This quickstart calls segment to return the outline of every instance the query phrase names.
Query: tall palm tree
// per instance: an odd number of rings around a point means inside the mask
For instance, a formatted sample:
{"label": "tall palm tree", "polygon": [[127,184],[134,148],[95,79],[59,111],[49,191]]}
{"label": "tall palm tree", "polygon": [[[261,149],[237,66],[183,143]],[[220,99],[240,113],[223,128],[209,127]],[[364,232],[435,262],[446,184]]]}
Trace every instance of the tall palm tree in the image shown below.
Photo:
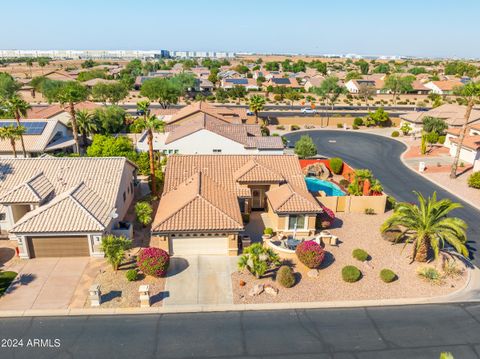
{"label": "tall palm tree", "polygon": [[146,100],[142,101],[137,102],[137,111],[138,113],[142,113],[143,118],[145,121],[150,112],[150,102]]}
{"label": "tall palm tree", "polygon": [[145,115],[143,119],[139,119],[138,128],[142,130],[147,132],[147,138],[149,149],[150,172],[152,192],[153,196],[157,194],[156,182],[155,171],[154,154],[153,145],[153,132],[164,132],[164,122],[160,120],[154,115]]}
{"label": "tall palm tree", "polygon": [[12,150],[15,158],[17,158],[16,145],[16,140],[21,139],[23,134],[25,131],[25,127],[21,126],[15,126],[11,125],[4,127],[0,127],[0,139],[3,140],[9,140],[12,147]]}
{"label": "tall palm tree", "polygon": [[259,95],[254,95],[250,97],[249,102],[249,107],[250,111],[254,112],[255,116],[255,123],[258,124],[258,113],[264,109],[264,104],[265,106],[266,101],[264,97]]}
{"label": "tall palm tree", "polygon": [[53,94],[49,100],[58,100],[62,105],[67,106],[71,116],[71,122],[73,135],[75,143],[75,149],[77,154],[80,154],[80,148],[78,138],[78,128],[76,118],[76,114],[75,105],[79,102],[85,101],[88,97],[88,89],[80,83],[76,81],[65,81],[60,84],[59,88],[55,90]]}
{"label": "tall palm tree", "polygon": [[[4,105],[7,111],[8,112],[14,115],[17,123],[17,127],[21,125],[20,121],[21,117],[25,117],[27,115],[27,111],[32,107],[28,103],[21,98],[18,94],[14,94],[14,95],[7,99],[4,103]],[[26,157],[26,153],[23,136],[23,132],[20,136],[21,146],[24,158]]]}
{"label": "tall palm tree", "polygon": [[463,207],[459,203],[455,203],[448,199],[437,200],[436,192],[427,199],[417,192],[415,192],[418,197],[419,205],[408,203],[399,203],[395,208],[393,215],[382,224],[381,229],[382,233],[395,228],[400,228],[404,231],[402,237],[406,238],[406,243],[413,243],[413,250],[412,261],[426,262],[431,258],[432,252],[435,259],[447,241],[458,252],[467,257],[469,253],[466,247],[466,234],[467,224],[461,219],[454,217],[447,217],[448,214],[455,209]]}
{"label": "tall palm tree", "polygon": [[480,82],[471,82],[455,90],[455,93],[460,96],[466,101],[467,105],[466,111],[464,117],[464,122],[461,129],[457,145],[456,153],[454,159],[451,169],[450,178],[454,179],[458,176],[456,173],[462,147],[466,133],[469,119],[473,108],[476,102],[480,97]]}
{"label": "tall palm tree", "polygon": [[77,110],[76,113],[76,117],[78,130],[82,137],[82,142],[85,149],[87,146],[87,136],[93,134],[97,132],[99,128],[98,122],[92,113],[86,110]]}

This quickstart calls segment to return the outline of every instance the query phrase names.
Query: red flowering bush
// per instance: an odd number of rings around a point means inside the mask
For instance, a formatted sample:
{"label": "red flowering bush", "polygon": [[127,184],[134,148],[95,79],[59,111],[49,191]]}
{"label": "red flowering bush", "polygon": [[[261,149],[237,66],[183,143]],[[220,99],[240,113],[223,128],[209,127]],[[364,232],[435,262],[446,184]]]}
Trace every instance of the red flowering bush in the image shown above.
{"label": "red flowering bush", "polygon": [[321,246],[317,242],[310,240],[312,241],[305,241],[299,244],[296,249],[296,254],[298,258],[303,264],[309,268],[313,269],[319,267],[323,261],[325,257],[325,252]]}
{"label": "red flowering bush", "polygon": [[169,254],[165,251],[159,248],[149,247],[151,248],[142,249],[137,257],[137,265],[140,270],[146,275],[157,277],[161,277],[165,276],[169,265]]}
{"label": "red flowering bush", "polygon": [[330,227],[335,219],[335,214],[332,210],[321,204],[321,205],[323,212],[319,215],[320,219],[321,226],[325,229]]}

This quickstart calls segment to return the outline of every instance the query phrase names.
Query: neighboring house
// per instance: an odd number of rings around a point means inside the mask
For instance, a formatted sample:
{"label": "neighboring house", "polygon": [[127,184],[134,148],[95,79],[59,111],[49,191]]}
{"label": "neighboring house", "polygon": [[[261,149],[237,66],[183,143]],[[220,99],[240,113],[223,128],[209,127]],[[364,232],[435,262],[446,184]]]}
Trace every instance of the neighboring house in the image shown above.
{"label": "neighboring house", "polygon": [[311,90],[314,87],[320,87],[322,82],[324,81],[325,77],[321,75],[316,75],[307,79],[304,85],[304,87],[307,92]]}
{"label": "neighboring house", "polygon": [[[466,106],[451,104],[445,104],[427,111],[416,111],[403,114],[399,116],[402,120],[402,122],[407,122],[415,129],[421,129],[424,117],[436,117],[445,120],[449,127],[461,127],[465,121],[464,117],[466,112]],[[471,112],[468,124],[480,123],[480,109],[475,109]]]}
{"label": "neighboring house", "polygon": [[424,83],[419,80],[414,80],[412,83],[412,91],[410,91],[407,93],[422,95],[427,95],[432,91],[430,88],[426,87]]}
{"label": "neighboring house", "polygon": [[[154,150],[169,155],[177,153],[186,154],[283,154],[284,148],[281,137],[267,136],[262,136],[259,125],[235,124],[227,123],[223,121],[204,113],[200,113],[191,117],[189,121],[176,125],[171,125],[167,126],[164,133],[154,133],[154,137],[153,146]],[[147,134],[143,133],[136,144],[137,149],[141,151],[148,151],[148,143]]]}
{"label": "neighboring house", "polygon": [[[473,168],[473,172],[480,171],[480,122],[471,126],[467,129],[467,133],[464,139],[460,153],[460,160],[467,163],[472,164]],[[448,130],[446,135],[445,146],[450,149],[450,154],[453,158],[456,154],[458,146],[458,141],[460,133],[461,128],[453,128]]]}
{"label": "neighboring house", "polygon": [[90,88],[100,83],[105,84],[117,84],[118,82],[119,81],[99,78],[95,78],[83,82],[82,84],[87,87]]}
{"label": "neighboring house", "polygon": [[[70,113],[68,108],[59,104],[42,107],[35,107],[29,110],[27,114],[27,118],[56,119],[60,121],[67,125],[69,124],[71,117]],[[75,103],[75,110],[77,111],[82,110],[93,111],[98,108],[101,108],[102,106],[90,101],[83,101],[85,102]]]}
{"label": "neighboring house", "polygon": [[[244,114],[239,112],[245,109],[231,109],[213,106],[204,102],[197,102],[180,110],[176,113],[163,119],[166,123],[165,133],[154,133],[153,149],[168,155],[176,153],[187,154],[209,154],[213,153],[224,154],[283,154],[284,146],[280,137],[268,136],[262,136],[259,125],[249,124],[244,124]],[[136,142],[136,148],[140,151],[148,151],[147,134],[143,133]]]}
{"label": "neighboring house", "polygon": [[76,76],[74,76],[64,71],[56,70],[47,73],[43,75],[42,76],[51,80],[62,81],[72,81],[76,80]]}
{"label": "neighboring house", "polygon": [[[25,132],[23,136],[27,157],[36,157],[46,152],[73,152],[74,142],[71,130],[64,123],[57,119],[21,119],[21,125],[25,127]],[[10,158],[14,157],[13,150],[9,139],[0,140],[0,158]],[[12,119],[0,119],[0,127],[12,126],[17,126],[16,120]],[[18,157],[23,157],[23,154],[20,140],[16,140],[16,152]]]}
{"label": "neighboring house", "polygon": [[217,76],[220,79],[239,78],[240,76],[240,75],[237,71],[226,69],[228,70],[223,70],[218,73]]}
{"label": "neighboring house", "polygon": [[191,72],[197,77],[201,79],[206,79],[208,78],[210,74],[210,70],[206,67],[194,67],[189,70]]}
{"label": "neighboring house", "polygon": [[270,79],[263,85],[267,86],[280,87],[285,87],[293,89],[301,89],[302,87],[298,82],[296,78],[290,78],[274,77]]}
{"label": "neighboring house", "polygon": [[349,92],[355,94],[359,92],[362,86],[370,86],[375,88],[377,94],[383,93],[384,82],[386,75],[382,74],[375,74],[373,75],[365,75],[360,79],[353,79],[346,82],[345,86]]}
{"label": "neighboring house", "polygon": [[465,85],[459,80],[455,79],[453,80],[435,81],[431,81],[424,84],[425,87],[429,88],[432,92],[436,94],[445,95],[452,94],[455,88],[458,87]]}
{"label": "neighboring house", "polygon": [[274,156],[234,155],[174,155],[169,158],[165,174],[164,191],[152,225],[152,245],[163,248],[175,255],[209,254],[226,255],[237,255],[239,235],[246,229],[243,220],[252,210],[265,211],[271,228],[275,231],[304,236],[314,232],[317,214],[322,213],[322,208],[307,189],[297,156],[293,155]]}
{"label": "neighboring house", "polygon": [[134,196],[137,167],[125,158],[55,157],[46,156],[39,158],[5,159],[0,161],[0,197],[1,213],[0,228],[9,234],[9,239],[17,241],[21,258],[46,257],[101,256],[101,236],[108,233],[130,235],[129,228],[121,223]]}
{"label": "neighboring house", "polygon": [[235,87],[236,86],[241,86],[246,88],[246,90],[259,90],[260,88],[257,83],[255,79],[251,78],[225,78],[221,80],[221,87],[225,89],[230,89]]}

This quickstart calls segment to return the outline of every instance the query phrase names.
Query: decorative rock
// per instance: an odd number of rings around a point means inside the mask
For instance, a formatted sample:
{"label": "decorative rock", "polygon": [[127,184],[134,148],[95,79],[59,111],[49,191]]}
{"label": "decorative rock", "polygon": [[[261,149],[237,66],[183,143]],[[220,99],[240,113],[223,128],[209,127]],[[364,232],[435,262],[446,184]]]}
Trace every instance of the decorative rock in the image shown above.
{"label": "decorative rock", "polygon": [[311,278],[317,278],[319,275],[319,271],[316,269],[312,269],[307,272],[307,276]]}
{"label": "decorative rock", "polygon": [[274,296],[278,295],[278,289],[270,285],[266,286],[264,288],[265,293],[270,295]]}
{"label": "decorative rock", "polygon": [[246,285],[246,282],[244,280],[240,280],[239,283],[240,287],[242,287]]}
{"label": "decorative rock", "polygon": [[264,290],[264,285],[262,284],[256,284],[251,290],[250,289],[249,296],[257,296],[261,294]]}

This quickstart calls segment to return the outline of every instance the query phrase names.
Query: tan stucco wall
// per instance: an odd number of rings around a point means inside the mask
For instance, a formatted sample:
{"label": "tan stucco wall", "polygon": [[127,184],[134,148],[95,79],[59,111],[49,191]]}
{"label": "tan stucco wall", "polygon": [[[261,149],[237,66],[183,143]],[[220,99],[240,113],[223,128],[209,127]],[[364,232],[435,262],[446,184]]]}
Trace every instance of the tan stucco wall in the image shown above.
{"label": "tan stucco wall", "polygon": [[228,255],[231,256],[237,256],[238,254],[238,235],[236,234],[232,234],[228,235]]}
{"label": "tan stucco wall", "polygon": [[371,208],[378,214],[384,213],[386,208],[386,202],[387,196],[383,195],[381,196],[350,196],[350,204],[349,209],[351,213],[364,213],[366,208]]}
{"label": "tan stucco wall", "polygon": [[169,239],[168,236],[152,236],[150,240],[150,246],[162,249],[169,253],[170,253],[169,243]]}

